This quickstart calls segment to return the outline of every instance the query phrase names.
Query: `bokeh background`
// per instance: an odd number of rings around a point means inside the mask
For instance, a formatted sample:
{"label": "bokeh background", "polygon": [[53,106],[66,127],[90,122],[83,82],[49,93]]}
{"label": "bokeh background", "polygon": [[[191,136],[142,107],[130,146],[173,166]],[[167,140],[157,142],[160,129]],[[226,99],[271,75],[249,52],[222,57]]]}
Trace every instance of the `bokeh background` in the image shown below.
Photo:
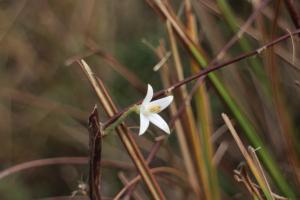
{"label": "bokeh background", "polygon": [[[145,83],[151,82],[158,87],[157,74],[153,73],[152,68],[156,62],[156,58],[150,49],[141,42],[143,38],[154,42],[163,30],[159,25],[159,20],[145,2],[135,0],[125,1],[105,1],[91,0],[83,1],[79,0],[35,1],[28,0],[14,1],[0,0],[0,18],[1,22],[0,39],[1,70],[0,123],[0,139],[1,143],[0,164],[1,169],[27,161],[44,158],[67,156],[88,156],[88,141],[87,120],[92,109],[98,101],[87,80],[77,65],[66,66],[66,61],[73,56],[89,51],[89,43],[115,56],[125,65],[129,67]],[[87,181],[87,166],[69,165],[36,168],[5,178],[0,184],[0,199],[37,199],[54,196],[70,195],[72,191],[77,190],[78,180]],[[145,95],[133,88],[100,57],[91,55],[87,60],[101,79],[105,82],[115,100],[121,108]],[[112,159],[128,159],[121,144],[117,140],[112,143],[118,143],[104,150],[104,154]],[[115,172],[110,170],[107,176],[107,181],[112,184],[111,191],[117,191],[120,186]],[[100,117],[106,119],[104,113]]]}
{"label": "bokeh background", "polygon": [[[68,65],[68,61],[75,56],[82,56],[97,48],[112,56],[138,79],[137,87],[132,86],[121,73],[100,55],[95,54],[88,56],[86,60],[97,75],[102,79],[119,108],[123,108],[144,97],[146,84],[151,83],[156,91],[163,88],[158,72],[154,72],[152,68],[160,61],[149,45],[157,46],[160,39],[164,39],[169,50],[165,24],[145,1],[133,0],[39,0],[0,0],[0,170],[28,161],[45,158],[88,155],[88,136],[87,123],[88,117],[98,99],[80,68],[77,64]],[[221,71],[222,79],[233,96],[260,132],[262,137],[280,165],[284,175],[297,187],[290,168],[285,163],[286,158],[276,119],[272,105],[265,105],[257,89],[261,85],[254,85],[257,81],[251,78],[248,62],[243,61]],[[58,196],[67,196],[77,189],[78,181],[87,181],[88,165],[68,165],[64,164],[29,169],[0,179],[0,199],[41,199]],[[277,59],[280,75],[279,81],[288,104],[287,109],[295,129],[295,133],[299,133],[299,111],[300,107],[299,94],[299,58],[298,49],[299,39],[295,37],[294,46],[290,40],[279,45],[275,48],[283,57]],[[234,34],[229,28],[219,12],[214,12],[214,8],[195,0],[192,4],[198,21],[200,41],[209,58],[214,58],[217,53]],[[216,143],[216,147],[223,141],[227,142],[228,146],[225,158],[220,164],[223,175],[221,182],[225,199],[248,199],[246,189],[232,178],[232,171],[243,159],[229,134],[224,134]],[[103,159],[131,162],[123,146],[117,137],[109,137],[103,143]],[[121,189],[123,185],[118,178],[119,169],[105,168],[102,173],[102,183],[104,195],[110,197]],[[219,113],[228,111],[209,83],[207,87],[210,96],[214,128],[216,131],[223,123]],[[168,139],[166,146],[167,152],[159,152],[162,158],[155,161],[157,165],[173,159],[180,159],[176,135],[172,134]],[[247,1],[228,1],[242,25],[253,11],[253,5]],[[254,49],[265,42],[259,32],[259,25],[255,24],[249,28],[250,34],[245,36],[250,42],[250,49]],[[281,26],[278,30],[277,36],[295,28],[283,5],[280,17]],[[135,137],[146,155],[153,141],[153,134],[142,138]],[[269,13],[260,15],[265,18],[266,30],[270,30],[272,26],[271,19],[268,15],[274,14],[273,1],[266,9]],[[236,43],[223,59],[225,60],[244,52]],[[189,57],[183,46],[179,46],[183,64],[189,65]],[[163,187],[171,199],[173,195],[177,195],[178,199],[184,199],[184,193],[171,191],[164,185]],[[128,119],[131,126],[138,126],[138,117]],[[180,9],[181,1],[171,1],[176,11]],[[107,118],[100,108],[100,119],[104,122]],[[185,67],[184,72],[187,77],[193,72]],[[215,5],[216,1],[204,1],[211,5]],[[263,63],[263,54],[256,57]],[[164,134],[153,127],[157,135]],[[146,192],[145,199],[149,198]]]}

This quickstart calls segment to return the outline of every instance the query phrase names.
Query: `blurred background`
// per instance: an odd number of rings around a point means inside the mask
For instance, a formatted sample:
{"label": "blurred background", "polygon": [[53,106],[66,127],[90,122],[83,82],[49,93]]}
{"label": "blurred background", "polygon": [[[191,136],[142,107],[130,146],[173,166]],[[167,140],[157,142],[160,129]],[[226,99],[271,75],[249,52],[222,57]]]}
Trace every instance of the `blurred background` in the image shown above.
{"label": "blurred background", "polygon": [[[117,57],[122,63],[130,68],[145,84],[149,82],[156,86],[160,84],[152,68],[157,61],[151,50],[141,42],[143,38],[154,42],[163,30],[159,26],[159,20],[145,2],[139,1],[97,1],[93,0],[83,1],[79,0],[37,1],[25,0],[18,1],[0,0],[0,18],[1,22],[0,39],[1,84],[0,109],[0,141],[2,149],[0,155],[0,168],[4,169],[19,163],[44,158],[67,156],[88,156],[88,138],[87,123],[88,117],[94,106],[98,101],[87,80],[80,69],[76,64],[69,66],[65,64],[67,59],[90,50],[91,45]],[[87,181],[87,165],[63,165],[37,168],[16,174],[6,178],[0,183],[0,199],[38,199],[46,197],[69,195],[77,188],[78,180]],[[101,79],[105,82],[113,97],[120,107],[126,106],[144,95],[130,86],[126,80],[112,69],[100,56],[90,56],[87,60]],[[120,143],[103,151],[110,159],[123,159],[128,160],[128,156],[121,153],[123,149]],[[114,185],[111,190],[115,192],[120,186],[115,172],[108,171],[109,183]],[[101,119],[105,119],[105,115],[101,114]],[[111,143],[120,142],[117,140]]]}
{"label": "blurred background", "polygon": [[[165,23],[157,13],[145,1],[133,0],[53,0],[49,1],[17,0],[0,0],[0,158],[0,170],[25,162],[39,159],[59,157],[88,157],[88,140],[87,119],[95,104],[99,105],[100,122],[108,119],[104,113],[93,90],[77,63],[70,64],[70,59],[82,56],[106,86],[118,108],[122,109],[144,97],[146,84],[151,83],[155,91],[165,88],[159,73],[152,70],[160,60],[151,47],[158,47],[161,39],[166,43],[166,51],[171,51],[170,43]],[[282,139],[282,133],[272,98],[264,93],[264,89],[272,91],[272,84],[264,84],[253,65],[263,66],[258,68],[263,70],[262,80],[270,80],[267,65],[274,65],[277,70],[276,80],[284,100],[284,109],[289,117],[295,144],[298,144],[300,123],[299,78],[300,69],[299,58],[299,37],[281,43],[273,49],[275,64],[267,60],[268,55],[263,53],[254,58],[239,62],[222,70],[218,74],[231,95],[258,131],[260,136],[280,167],[283,175],[297,194],[298,183],[293,170],[286,160],[287,151]],[[88,166],[84,164],[63,164],[31,168],[0,179],[0,199],[8,200],[21,199],[59,199],[58,196],[70,196],[74,190],[78,190],[78,181],[88,182]],[[232,25],[225,16],[221,1],[212,1],[192,0],[192,9],[197,22],[199,43],[204,50],[208,60],[212,61],[229,40],[236,34],[247,20],[264,1],[226,1],[235,17],[237,24]],[[262,46],[265,42],[294,30],[295,26],[282,0],[279,11],[275,9],[279,1],[269,1],[255,16],[243,37],[244,44],[237,42],[217,62],[221,63],[235,56]],[[230,135],[223,130],[215,142],[215,149],[221,145],[225,145],[224,155],[217,167],[220,174],[219,181],[222,199],[252,199],[245,187],[234,179],[233,172],[244,158]],[[183,172],[182,159],[178,145],[178,139],[175,132],[165,141],[163,150],[159,152],[153,166],[170,165]],[[220,113],[230,111],[219,96],[211,83],[207,81],[206,89],[209,97],[213,132],[219,130],[224,124]],[[115,135],[104,140],[103,145],[102,159],[132,163],[118,137]],[[120,169],[112,167],[104,167],[102,173],[102,191],[104,197],[112,197],[124,186],[120,179]],[[128,121],[144,155],[148,154],[155,137],[164,134],[152,126],[151,130],[155,132],[144,137],[137,137],[138,117],[133,116]],[[169,188],[163,179],[162,187],[168,199],[185,199],[187,185]],[[190,67],[190,57],[185,46],[178,42],[178,48],[182,61],[184,78],[195,72]],[[184,8],[182,1],[169,1],[181,20],[185,23]],[[197,117],[197,100],[193,98],[192,105],[193,114]],[[142,199],[152,199],[146,190]],[[299,158],[299,146],[295,145],[296,158]],[[171,57],[169,63],[170,70],[175,63]],[[275,184],[271,184],[275,192],[280,193]],[[166,111],[163,118],[172,119]],[[241,136],[243,140],[248,145],[247,137]],[[92,52],[96,50],[100,50],[100,55]],[[187,90],[191,89],[192,85],[188,83]],[[128,177],[133,177],[136,172],[132,172]],[[177,78],[170,78],[174,84]],[[195,123],[202,126],[200,120]],[[299,2],[294,1],[296,7]]]}

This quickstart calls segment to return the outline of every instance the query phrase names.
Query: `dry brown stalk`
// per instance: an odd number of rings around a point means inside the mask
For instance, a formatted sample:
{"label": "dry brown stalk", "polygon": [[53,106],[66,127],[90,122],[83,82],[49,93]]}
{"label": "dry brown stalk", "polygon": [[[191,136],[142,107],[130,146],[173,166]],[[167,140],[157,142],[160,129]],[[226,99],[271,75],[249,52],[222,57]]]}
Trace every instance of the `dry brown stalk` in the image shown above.
{"label": "dry brown stalk", "polygon": [[[120,138],[138,170],[146,184],[152,196],[156,200],[164,200],[165,198],[154,176],[150,171],[149,167],[143,157],[138,147],[128,129],[124,123],[116,128],[117,133]],[[88,65],[82,60],[81,61],[77,61],[84,73],[87,77],[96,93],[106,113],[109,117],[113,117],[118,111],[101,80],[97,78]]]}
{"label": "dry brown stalk", "polygon": [[[192,156],[187,140],[181,120],[177,120],[179,116],[180,116],[182,112],[179,113],[179,110],[177,109],[176,102],[173,102],[170,106],[170,111],[172,118],[171,122],[170,123],[172,128],[174,123],[175,127],[175,128],[178,139],[179,145],[181,151],[189,181],[195,193],[196,198],[199,199],[200,197],[200,190],[199,181],[197,180],[197,176],[195,167],[192,160]],[[161,67],[160,73],[163,85],[165,88],[170,87],[171,83],[169,78],[170,74],[169,66],[166,62],[162,69]],[[160,45],[155,51],[158,57],[158,58],[162,59],[164,56],[166,52],[163,41],[161,39],[160,44]],[[185,110],[186,105],[190,105],[190,103],[186,103],[185,104],[186,100],[182,101],[184,102],[181,107],[181,111]]]}
{"label": "dry brown stalk", "polygon": [[226,114],[222,113],[222,117],[228,128],[234,139],[242,154],[246,161],[248,166],[262,189],[265,195],[269,195],[267,197],[267,199],[272,199],[271,193],[269,193],[268,187],[265,182],[264,177],[264,176],[260,170],[259,171],[258,167],[255,162],[252,158],[242,142],[237,133],[229,118]]}
{"label": "dry brown stalk", "polygon": [[257,198],[260,200],[264,200],[259,191],[255,186],[253,182],[252,182],[246,169],[246,166],[242,165],[239,170],[234,170],[234,178],[235,178],[237,182],[241,182],[244,183],[245,186],[249,192],[253,197],[254,199]]}
{"label": "dry brown stalk", "polygon": [[265,174],[262,166],[256,154],[256,150],[252,147],[250,146],[249,145],[248,150],[254,162],[257,167],[257,168],[260,172],[260,173],[262,176],[264,182],[267,187],[268,190],[271,195],[272,193],[272,191],[269,183]]}
{"label": "dry brown stalk", "polygon": [[[192,110],[190,102],[186,102],[185,99],[188,93],[185,86],[182,86],[178,92],[179,100],[184,106],[183,112],[181,114],[180,119],[185,130],[185,136],[188,142],[190,150],[193,156],[193,160],[197,170],[196,171],[197,177],[202,183],[204,187],[205,194],[210,194],[208,191],[209,187],[206,181],[205,183],[207,175],[205,172],[205,168],[202,166],[204,162],[203,157],[201,153],[201,143],[199,137],[198,131],[195,120]],[[167,29],[171,47],[174,63],[175,70],[174,76],[176,80],[181,81],[184,79],[183,69],[180,58],[177,45],[176,39],[174,34],[173,29],[169,21],[167,19]],[[207,198],[210,199],[212,198]]]}
{"label": "dry brown stalk", "polygon": [[102,148],[102,137],[103,131],[101,127],[100,126],[98,113],[97,106],[95,106],[90,116],[89,117],[89,128],[88,126],[89,132],[89,182],[89,195],[90,199],[95,200],[101,200],[101,170]]}
{"label": "dry brown stalk", "polygon": [[[234,178],[239,182],[240,182],[244,183],[245,187],[246,187],[250,194],[255,195],[254,192],[258,193],[258,190],[262,189],[255,183],[250,179],[249,175],[244,166],[242,166],[243,168],[239,170],[234,170]],[[281,196],[271,191],[272,199],[279,200],[287,200],[288,198]]]}
{"label": "dry brown stalk", "polygon": [[[271,92],[272,102],[274,105],[276,115],[282,139],[283,139],[283,148],[286,154],[286,155],[295,175],[295,180],[299,187],[300,183],[300,174],[297,172],[300,166],[300,162],[296,148],[296,139],[294,134],[295,132],[291,117],[290,116],[287,111],[287,99],[285,99],[283,94],[283,90],[280,84],[280,72],[278,69],[275,55],[273,46],[267,50],[267,65],[266,70],[267,68],[268,77],[271,83]],[[275,16],[273,20],[271,33],[270,38],[274,39],[278,28],[277,23],[279,16],[281,8],[281,1],[277,1],[275,5]]]}
{"label": "dry brown stalk", "polygon": [[[220,199],[219,184],[218,185],[217,171],[216,167],[213,163],[213,153],[214,149],[213,144],[210,139],[213,131],[212,120],[212,116],[209,96],[206,88],[206,84],[204,81],[203,84],[200,84],[197,90],[195,98],[196,99],[197,113],[198,119],[201,123],[201,129],[200,133],[202,141],[202,148],[201,152],[203,156],[202,167],[205,171],[206,177],[202,177],[202,181],[204,185],[207,185],[208,189],[206,196],[207,199],[212,199],[216,200]],[[196,18],[193,12],[190,0],[185,0],[186,25],[187,29],[187,34],[200,49],[204,52],[201,47],[199,43]],[[199,67],[195,61],[191,58],[191,69],[193,73],[197,73],[200,71]]]}

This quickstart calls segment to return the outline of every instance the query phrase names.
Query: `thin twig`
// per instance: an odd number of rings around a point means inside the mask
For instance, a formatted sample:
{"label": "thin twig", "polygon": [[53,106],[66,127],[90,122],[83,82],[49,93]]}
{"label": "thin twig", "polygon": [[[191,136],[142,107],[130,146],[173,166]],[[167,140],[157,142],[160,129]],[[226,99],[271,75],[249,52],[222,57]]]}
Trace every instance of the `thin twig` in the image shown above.
{"label": "thin twig", "polygon": [[[162,137],[158,137],[157,136],[156,141],[153,145],[148,156],[146,160],[147,164],[149,165],[151,162],[155,157],[155,156],[159,150],[165,138],[165,136],[160,136]],[[126,199],[130,199],[131,194],[133,193],[135,188],[136,188],[137,184],[135,184],[131,186],[128,190],[127,194],[125,195]]]}
{"label": "thin twig", "polygon": [[[206,75],[212,72],[220,69],[224,67],[239,61],[253,56],[258,55],[263,51],[291,37],[291,35],[299,34],[300,33],[300,29],[298,29],[288,34],[286,34],[254,50],[246,53],[244,53],[228,61],[222,63],[209,66],[200,71],[200,72],[190,76],[183,80],[175,83],[168,88],[159,91],[154,94],[154,99],[162,96],[167,95],[174,90],[190,82]],[[129,107],[111,117],[109,120],[104,123],[103,127],[105,128],[107,127],[120,117],[130,106]],[[139,104],[143,100],[139,100],[134,104]]]}
{"label": "thin twig", "polygon": [[257,181],[261,187],[268,200],[271,199],[272,199],[272,197],[268,190],[261,173],[257,168],[257,167],[255,164],[255,163],[250,155],[246,149],[234,127],[231,122],[228,116],[224,113],[222,113],[222,117],[228,128],[236,143],[245,159],[250,169]]}
{"label": "thin twig", "polygon": [[[295,64],[293,63],[291,58],[290,57],[290,53],[284,48],[280,46],[278,47],[276,47],[275,52],[277,55],[292,67],[299,72],[300,68],[298,67],[298,63],[300,63],[299,59],[297,59],[295,60]],[[220,12],[219,10],[213,1],[211,1],[207,2],[202,0],[198,0],[196,5],[194,6],[199,6],[199,3],[206,3],[210,5],[211,6],[206,6],[209,10],[213,12],[215,16],[220,17]],[[256,30],[251,27],[247,27],[249,28],[245,32],[251,37],[256,40],[258,40],[261,38],[260,37]],[[264,7],[266,8],[260,11],[268,18],[273,20],[274,16],[273,10],[267,7]],[[287,22],[280,19],[280,21],[278,21],[278,25],[282,30],[286,31],[286,29],[290,29],[288,30],[292,29],[289,27]],[[239,26],[244,26],[242,25],[246,23],[243,20],[239,19],[238,18],[239,24]]]}
{"label": "thin twig", "polygon": [[[84,165],[88,164],[88,157],[55,157],[57,158],[52,158],[42,159],[30,161],[15,165],[4,170],[0,172],[0,180],[6,177],[14,174],[21,171],[27,170],[33,168],[51,165],[73,164]],[[100,164],[104,167],[109,167],[120,168],[124,170],[133,170],[134,168],[133,167],[135,166],[122,162],[118,161],[106,160],[102,160]]]}
{"label": "thin twig", "polygon": [[243,163],[241,163],[238,170],[234,170],[234,178],[239,182],[245,183],[244,184],[245,186],[249,192],[253,197],[253,199],[255,199],[264,200],[261,195],[259,191],[254,185],[249,175],[247,170],[247,166]]}
{"label": "thin twig", "polygon": [[[121,199],[126,200],[130,200],[131,198],[131,194],[133,198],[133,199],[138,200],[143,200],[143,199],[140,193],[137,192],[137,190],[132,190],[133,185],[130,189],[129,188],[127,194],[123,195],[124,197]],[[118,176],[121,181],[124,184],[122,185],[126,185],[130,182],[129,181],[124,172],[122,172],[122,171],[118,173]],[[139,183],[135,183],[136,186]]]}
{"label": "thin twig", "polygon": [[257,9],[249,16],[247,20],[240,28],[237,32],[226,44],[218,53],[215,57],[215,59],[210,63],[214,63],[223,58],[228,50],[237,42],[251,25],[253,23],[260,11],[266,7],[270,1],[271,0],[266,0],[262,2],[261,2]]}
{"label": "thin twig", "polygon": [[[150,169],[153,174],[160,173],[167,173],[172,174],[181,179],[184,181],[185,181],[185,176],[179,171],[173,168],[167,167],[156,167],[158,168],[154,168]],[[141,177],[138,175],[130,181],[128,183],[125,187],[122,188],[114,198],[114,200],[119,200],[128,189],[133,185],[137,183],[137,182],[141,180]]]}

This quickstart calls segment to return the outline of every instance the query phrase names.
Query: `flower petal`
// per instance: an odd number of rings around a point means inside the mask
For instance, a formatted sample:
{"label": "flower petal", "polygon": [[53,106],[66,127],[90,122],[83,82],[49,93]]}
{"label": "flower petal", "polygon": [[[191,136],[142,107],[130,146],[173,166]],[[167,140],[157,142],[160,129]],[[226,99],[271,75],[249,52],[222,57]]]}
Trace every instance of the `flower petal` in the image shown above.
{"label": "flower petal", "polygon": [[153,97],[153,89],[151,85],[149,83],[148,86],[147,93],[142,103],[144,106],[144,104],[148,104],[151,100]]}
{"label": "flower petal", "polygon": [[165,121],[160,115],[156,114],[152,114],[148,116],[148,118],[150,121],[152,123],[167,133],[170,134],[170,130],[168,125]]}
{"label": "flower petal", "polygon": [[149,126],[149,119],[147,118],[141,113],[140,116],[140,124],[139,135],[140,135],[144,134]]}
{"label": "flower petal", "polygon": [[150,108],[154,106],[160,106],[160,110],[159,112],[163,110],[168,106],[170,105],[173,100],[173,96],[169,96],[159,99],[153,101],[149,103],[147,107],[151,107]]}

